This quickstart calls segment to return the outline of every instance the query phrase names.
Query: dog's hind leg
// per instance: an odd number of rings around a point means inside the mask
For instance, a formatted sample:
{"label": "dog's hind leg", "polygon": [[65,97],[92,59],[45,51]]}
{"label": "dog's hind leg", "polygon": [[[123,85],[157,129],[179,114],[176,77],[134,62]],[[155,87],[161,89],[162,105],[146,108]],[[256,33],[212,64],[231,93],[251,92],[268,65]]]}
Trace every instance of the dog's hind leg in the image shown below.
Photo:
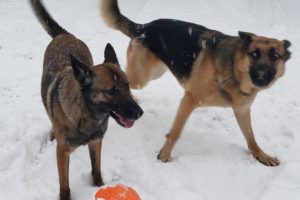
{"label": "dog's hind leg", "polygon": [[195,101],[190,93],[186,92],[184,96],[181,101],[176,117],[170,132],[166,135],[167,138],[164,145],[160,151],[160,152],[157,158],[163,162],[167,162],[170,161],[171,156],[171,152],[176,142],[180,136],[186,122],[188,118],[192,112],[198,105],[199,104]]}
{"label": "dog's hind leg", "polygon": [[163,62],[147,48],[139,42],[135,40],[132,40],[129,45],[127,52],[127,61],[126,74],[128,78],[130,85],[131,89],[140,89],[144,87],[150,80],[153,80],[158,78],[162,76],[167,69]]}
{"label": "dog's hind leg", "polygon": [[101,153],[102,141],[101,139],[97,139],[97,140],[90,141],[88,145],[89,149],[90,156],[92,169],[91,175],[92,175],[94,185],[96,186],[100,186],[104,185],[101,174]]}

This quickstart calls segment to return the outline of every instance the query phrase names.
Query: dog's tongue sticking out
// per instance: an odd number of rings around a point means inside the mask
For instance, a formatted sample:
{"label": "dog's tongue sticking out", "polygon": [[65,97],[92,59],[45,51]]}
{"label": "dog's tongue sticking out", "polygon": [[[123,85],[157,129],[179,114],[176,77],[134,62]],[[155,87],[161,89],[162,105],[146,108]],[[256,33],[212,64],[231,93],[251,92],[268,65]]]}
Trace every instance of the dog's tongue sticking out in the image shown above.
{"label": "dog's tongue sticking out", "polygon": [[121,116],[119,116],[119,120],[121,124],[123,124],[125,128],[131,128],[133,125],[135,120],[131,119],[128,119]]}

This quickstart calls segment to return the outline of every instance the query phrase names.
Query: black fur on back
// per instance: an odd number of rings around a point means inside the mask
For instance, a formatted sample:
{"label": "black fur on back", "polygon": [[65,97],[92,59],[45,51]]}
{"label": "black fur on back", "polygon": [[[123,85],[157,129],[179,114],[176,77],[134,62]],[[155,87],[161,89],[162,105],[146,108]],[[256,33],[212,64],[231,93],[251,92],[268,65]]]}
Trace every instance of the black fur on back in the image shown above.
{"label": "black fur on back", "polygon": [[51,37],[53,38],[59,35],[64,33],[68,33],[65,29],[60,26],[51,16],[47,11],[43,5],[40,0],[30,0],[30,2],[35,14],[44,28]]}
{"label": "black fur on back", "polygon": [[[217,31],[211,30],[203,26],[187,22],[177,20],[169,19],[159,19],[147,24],[137,27],[134,34],[139,41],[147,47],[166,64],[172,73],[179,79],[187,77],[191,74],[192,67],[198,55],[203,48],[208,48],[212,49],[216,48],[220,40],[227,36],[222,33]],[[203,47],[202,41],[206,45]]]}
{"label": "black fur on back", "polygon": [[146,24],[138,24],[129,19],[122,14],[118,6],[118,0],[101,0],[101,11],[103,18],[107,25],[117,30],[119,30],[132,39],[138,39],[144,46],[148,48],[159,58],[165,63],[178,80],[187,77],[191,74],[193,64],[203,48],[216,49],[221,41],[228,36],[220,32],[209,29],[203,26],[178,20],[168,19],[159,19]]}

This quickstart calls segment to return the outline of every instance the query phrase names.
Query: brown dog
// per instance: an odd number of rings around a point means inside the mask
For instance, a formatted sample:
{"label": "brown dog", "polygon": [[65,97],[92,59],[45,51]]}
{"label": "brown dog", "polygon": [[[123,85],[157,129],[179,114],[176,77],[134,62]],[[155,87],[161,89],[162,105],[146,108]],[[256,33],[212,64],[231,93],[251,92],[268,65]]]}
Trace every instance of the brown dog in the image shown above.
{"label": "brown dog", "polygon": [[279,164],[278,160],[266,154],[258,145],[255,140],[251,125],[250,108],[258,92],[271,86],[279,78],[283,75],[286,61],[290,58],[290,53],[287,48],[292,44],[286,40],[281,41],[256,35],[251,33],[239,32],[239,36],[230,36],[214,30],[195,24],[176,20],[162,19],[145,24],[136,24],[121,14],[117,4],[117,0],[101,0],[101,12],[105,21],[109,26],[122,32],[131,38],[128,50],[128,63],[126,71],[131,88],[142,88],[150,81],[159,77],[169,68],[186,92],[181,101],[174,123],[157,158],[164,162],[169,161],[172,149],[180,135],[186,121],[193,110],[198,107],[211,106],[232,107],[238,123],[246,139],[249,148],[254,157],[267,166],[275,166]]}
{"label": "brown dog", "polygon": [[128,128],[133,126],[134,121],[140,117],[143,113],[142,109],[139,107],[132,97],[126,76],[122,71],[118,63],[116,55],[112,46],[108,44],[105,50],[105,59],[103,64],[93,66],[93,62],[91,54],[85,44],[58,25],[47,12],[39,0],[30,0],[36,15],[46,30],[53,39],[46,50],[44,58],[44,66],[42,80],[42,99],[53,126],[52,134],[52,138],[57,140],[57,161],[60,185],[60,200],[70,200],[69,180],[68,175],[70,153],[75,150],[77,146],[88,144],[92,168],[92,176],[94,185],[99,186],[103,185],[100,168],[102,139],[107,129],[109,116],[111,116],[122,126]]}

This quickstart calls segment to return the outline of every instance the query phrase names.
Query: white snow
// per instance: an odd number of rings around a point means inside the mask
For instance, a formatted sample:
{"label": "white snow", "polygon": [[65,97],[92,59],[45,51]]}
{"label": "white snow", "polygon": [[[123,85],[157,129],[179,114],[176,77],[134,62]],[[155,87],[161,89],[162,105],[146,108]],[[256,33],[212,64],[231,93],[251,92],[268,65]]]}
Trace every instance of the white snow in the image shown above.
{"label": "white snow", "polygon": [[[269,0],[261,1],[191,0],[187,1],[177,0],[168,1],[154,0],[120,0],[121,11],[136,22],[145,23],[158,18],[171,18],[193,22],[235,36],[239,30],[292,41],[292,58],[287,64],[285,76],[270,89],[259,94],[253,106],[252,118],[254,131],[258,142],[265,151],[278,157],[281,161],[280,167],[265,167],[255,160],[248,152],[245,141],[230,109],[216,108],[197,109],[191,116],[181,138],[174,149],[172,162],[164,164],[156,160],[156,156],[164,142],[165,136],[171,125],[183,92],[179,85],[171,74],[167,72],[161,79],[151,82],[144,90],[134,92],[145,112],[143,117],[130,129],[124,129],[111,120],[103,142],[102,165],[102,174],[107,185],[121,183],[136,189],[143,200],[220,200],[296,200],[300,199],[300,138],[299,134],[300,126],[299,70],[300,60],[299,54],[300,32],[300,0]],[[40,90],[43,56],[46,47],[51,40],[33,15],[28,5],[28,1],[20,0],[0,0],[0,7],[0,124],[0,199],[52,200],[57,199],[59,189],[55,151],[56,143],[49,140],[50,123],[41,102]],[[116,50],[122,67],[126,66],[126,50],[129,40],[125,35],[106,27],[98,14],[98,0],[64,0],[56,1],[44,0],[49,11],[61,25],[86,43],[93,54],[95,63],[103,62],[103,54],[106,43],[110,42]],[[71,156],[70,171],[70,183],[73,200],[91,199],[97,188],[91,186],[90,165],[87,146],[79,147]]]}
{"label": "white snow", "polygon": [[206,40],[202,40],[201,45],[203,49],[206,49]]}
{"label": "white snow", "polygon": [[193,59],[195,59],[197,55],[196,53],[193,53]]}
{"label": "white snow", "polygon": [[191,36],[192,34],[192,30],[193,32],[192,27],[189,27],[188,30],[189,35]]}
{"label": "white snow", "polygon": [[136,38],[140,38],[138,39],[142,40],[146,38],[146,34],[144,33],[141,34],[141,35]]}

